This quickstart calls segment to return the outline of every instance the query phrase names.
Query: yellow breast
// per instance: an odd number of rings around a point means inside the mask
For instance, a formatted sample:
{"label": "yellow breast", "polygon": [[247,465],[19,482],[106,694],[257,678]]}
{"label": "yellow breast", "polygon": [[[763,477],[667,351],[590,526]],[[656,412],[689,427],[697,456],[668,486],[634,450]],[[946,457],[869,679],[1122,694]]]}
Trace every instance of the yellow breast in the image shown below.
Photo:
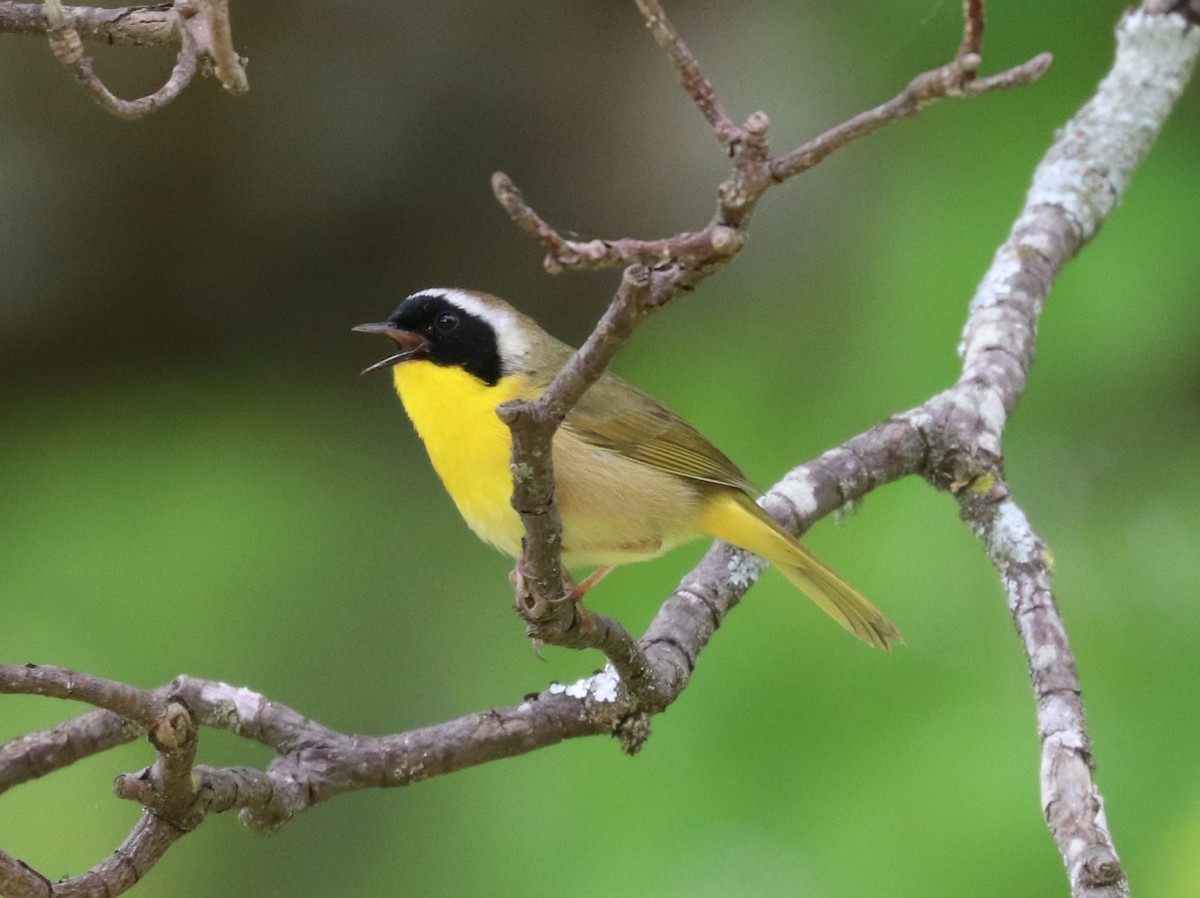
{"label": "yellow breast", "polygon": [[428,361],[409,361],[393,367],[395,387],[435,469],[467,524],[480,538],[514,557],[520,553],[523,529],[510,501],[512,486],[509,464],[511,449],[511,433],[494,412],[497,405],[521,395],[519,377],[507,377],[490,387],[457,366],[440,366]]}
{"label": "yellow breast", "polygon": [[[511,433],[494,412],[497,405],[514,398],[535,398],[539,391],[530,387],[522,375],[509,376],[490,387],[457,366],[440,366],[428,361],[408,361],[393,367],[396,389],[434,467],[467,524],[480,538],[513,557],[520,555],[523,527],[511,504]],[[655,557],[668,549],[701,534],[702,491],[696,484],[581,440],[561,429],[554,440],[557,493],[563,525],[563,558],[566,565],[615,565]]]}

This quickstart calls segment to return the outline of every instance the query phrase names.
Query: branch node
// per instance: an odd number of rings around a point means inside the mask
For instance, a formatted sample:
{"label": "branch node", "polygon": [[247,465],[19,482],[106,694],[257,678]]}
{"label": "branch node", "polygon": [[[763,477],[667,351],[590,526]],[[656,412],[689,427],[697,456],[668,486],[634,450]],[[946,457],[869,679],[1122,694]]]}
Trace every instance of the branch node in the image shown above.
{"label": "branch node", "polygon": [[744,238],[741,232],[733,228],[722,225],[718,225],[712,228],[710,238],[713,252],[722,256],[729,256],[739,251],[744,243]]}
{"label": "branch node", "polygon": [[652,717],[643,711],[623,717],[614,728],[614,735],[618,740],[623,751],[630,756],[636,755],[649,739],[652,731]]}
{"label": "branch node", "polygon": [[736,157],[741,165],[765,162],[769,157],[769,148],[767,135],[770,125],[770,120],[766,113],[761,111],[756,111],[748,117],[744,126],[742,138],[738,145],[738,150]]}
{"label": "branch node", "polygon": [[1081,869],[1081,878],[1087,884],[1093,887],[1104,887],[1114,885],[1121,881],[1124,876],[1120,861],[1112,851],[1102,846],[1098,846],[1093,850],[1087,853],[1082,862]]}
{"label": "branch node", "polygon": [[170,703],[155,726],[148,735],[155,748],[161,751],[176,751],[186,748],[193,744],[197,734],[194,719],[186,705],[181,700],[177,699]]}

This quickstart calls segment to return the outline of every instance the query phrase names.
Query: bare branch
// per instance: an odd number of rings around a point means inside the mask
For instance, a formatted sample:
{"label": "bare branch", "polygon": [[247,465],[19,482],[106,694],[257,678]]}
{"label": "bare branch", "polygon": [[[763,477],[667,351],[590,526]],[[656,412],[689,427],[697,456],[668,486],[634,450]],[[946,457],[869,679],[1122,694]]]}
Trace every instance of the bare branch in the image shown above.
{"label": "bare branch", "polygon": [[574,648],[600,648],[620,674],[625,686],[647,701],[655,691],[649,665],[633,638],[616,622],[599,614],[583,614],[577,604],[563,597],[561,560],[561,522],[557,508],[551,446],[554,434],[572,406],[604,372],[615,351],[628,339],[638,320],[651,310],[653,278],[647,268],[633,267],[626,271],[616,298],[582,348],[575,353],[538,400],[532,402],[517,400],[501,405],[497,413],[514,431],[513,473],[514,483],[513,504],[526,527],[525,551],[518,563],[517,609],[527,621],[530,635],[538,640]]}
{"label": "bare branch", "polygon": [[185,832],[149,810],[145,810],[124,842],[109,856],[83,875],[54,883],[51,894],[56,898],[111,898],[128,890],[139,882]]}
{"label": "bare branch", "polygon": [[1128,896],[1128,887],[1107,826],[1103,800],[1094,781],[1091,743],[1085,724],[1075,659],[1052,593],[1050,552],[1030,526],[1022,510],[1009,498],[1006,484],[998,481],[984,493],[973,492],[962,500],[963,518],[981,538],[1003,584],[1017,629],[1026,651],[1036,703],[1042,757],[1040,778],[1042,810],[1068,870],[1073,896]]}
{"label": "bare branch", "polygon": [[[1148,154],[1169,112],[1192,75],[1200,48],[1200,33],[1182,17],[1137,11],[1126,14],[1119,25],[1116,61],[1093,97],[1063,129],[1037,168],[1023,209],[975,295],[960,349],[965,364],[956,391],[979,390],[971,405],[982,424],[974,455],[952,474],[951,488],[958,492],[963,519],[980,537],[999,572],[1030,667],[1042,746],[1041,780],[1043,812],[1067,868],[1074,897],[1123,898],[1130,893],[1105,818],[1102,799],[1094,782],[1090,739],[1085,728],[1076,663],[1051,591],[1049,554],[1008,491],[999,471],[1000,437],[1006,417],[1022,394],[1032,360],[1036,319],[1056,274],[1092,237],[1117,204],[1137,164]],[[996,461],[981,472],[972,466],[988,454]]]}
{"label": "bare branch", "polygon": [[703,74],[698,62],[674,26],[667,18],[658,0],[636,0],[652,34],[678,71],[681,83],[714,131],[720,143],[732,156],[744,134],[730,119],[713,86]]}
{"label": "bare branch", "polygon": [[963,0],[963,38],[957,56],[961,58],[971,54],[977,55],[982,53],[983,38],[985,22],[985,16],[983,0]]}
{"label": "bare branch", "polygon": [[84,51],[81,37],[66,19],[60,0],[46,0],[47,37],[54,55],[73,72],[77,80],[99,105],[118,117],[133,120],[146,116],[175,99],[189,83],[195,72],[197,61],[194,44],[187,29],[180,29],[181,48],[170,76],[163,86],[152,94],[132,101],[122,100],[111,93],[95,72],[92,60]]}
{"label": "bare branch", "polygon": [[200,14],[187,18],[187,26],[197,43],[200,57],[211,64],[212,72],[228,92],[236,94],[245,93],[249,88],[245,67],[246,60],[239,56],[234,49],[229,15],[228,0],[195,0]]}
{"label": "bare branch", "polygon": [[[43,731],[18,737],[0,745],[0,794],[17,785],[46,775],[84,758],[132,741],[144,733],[144,729],[126,718],[107,710],[97,710],[82,715],[69,723]],[[0,684],[0,692],[9,691]]]}
{"label": "bare branch", "polygon": [[[45,33],[53,54],[66,66],[98,104],[121,119],[135,120],[150,114],[177,98],[202,64],[206,73],[215,74],[229,92],[242,93],[248,89],[243,59],[234,52],[227,0],[176,0],[172,6],[134,7],[113,10],[82,7],[64,7],[60,0],[48,0],[44,5],[0,2],[0,32]],[[134,100],[123,100],[112,94],[95,71],[93,62],[82,46],[85,38],[138,46],[176,42],[181,46],[172,71],[166,82],[154,93]]]}
{"label": "bare branch", "polygon": [[498,171],[492,178],[493,191],[498,201],[515,223],[542,244],[546,252],[543,264],[548,273],[557,274],[566,269],[596,269],[637,265],[653,266],[666,263],[673,260],[696,268],[707,260],[736,255],[745,240],[741,233],[729,227],[714,225],[701,231],[683,232],[668,238],[653,240],[626,238],[607,240],[576,241],[565,238],[539,216],[525,201],[520,191],[506,174]]}
{"label": "bare branch", "polygon": [[147,730],[157,723],[162,710],[162,703],[153,693],[111,680],[74,672],[55,666],[29,664],[25,665],[0,665],[0,693],[37,695],[85,702],[110,711]]}
{"label": "bare branch", "polygon": [[856,116],[795,149],[770,161],[771,176],[779,182],[808,170],[835,151],[896,122],[916,116],[927,104],[941,99],[971,97],[997,90],[1026,85],[1038,80],[1050,67],[1053,58],[1047,53],[1040,54],[1027,62],[987,78],[979,79],[976,74],[981,61],[978,52],[966,49],[975,36],[965,37],[963,45],[955,59],[943,66],[920,75],[913,79],[900,94],[883,104]]}
{"label": "bare branch", "polygon": [[[719,206],[708,228],[650,240],[632,238],[572,240],[561,235],[531,208],[508,176],[498,172],[491,183],[498,201],[516,224],[536,239],[545,248],[544,268],[553,275],[568,269],[591,269],[642,264],[680,263],[682,273],[702,270],[706,276],[737,255],[745,244],[744,229],[759,199],[771,187],[814,166],[836,150],[896,122],[915,116],[925,105],[941,99],[972,96],[1031,83],[1043,75],[1052,62],[1050,54],[1041,54],[1025,63],[990,77],[977,78],[983,32],[982,0],[964,0],[964,37],[954,59],[940,67],[917,76],[894,99],[856,116],[787,153],[771,158],[768,151],[769,118],[762,112],[753,113],[742,128],[734,125],[689,48],[656,0],[636,0],[653,34],[679,71],[682,84],[734,159],[734,172],[719,188]],[[688,289],[700,279],[686,275]]]}
{"label": "bare branch", "polygon": [[33,870],[27,865],[0,850],[0,894],[12,898],[47,898],[52,894],[53,885],[47,878]]}
{"label": "bare branch", "polygon": [[[128,46],[148,46],[179,43],[176,12],[168,5],[113,8],[86,6],[61,6],[64,25],[78,32],[83,39]],[[23,34],[45,34],[48,28],[46,7],[41,3],[0,2],[0,33]]]}

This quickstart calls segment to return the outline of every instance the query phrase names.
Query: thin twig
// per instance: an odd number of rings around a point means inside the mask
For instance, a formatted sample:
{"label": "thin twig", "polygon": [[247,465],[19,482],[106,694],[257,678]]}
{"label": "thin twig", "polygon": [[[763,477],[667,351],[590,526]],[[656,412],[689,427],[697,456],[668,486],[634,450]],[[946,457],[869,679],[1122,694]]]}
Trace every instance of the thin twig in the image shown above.
{"label": "thin twig", "polygon": [[1019,65],[992,76],[976,78],[980,57],[974,52],[963,53],[960,49],[960,55],[945,65],[917,76],[895,97],[883,104],[859,114],[789,152],[774,158],[770,163],[772,179],[782,181],[806,171],[834,152],[887,126],[915,116],[928,104],[941,99],[973,97],[997,90],[1027,85],[1039,79],[1052,64],[1052,56],[1048,53],[1042,53]]}
{"label": "thin twig", "polygon": [[[63,63],[98,104],[111,113],[126,120],[135,120],[153,113],[178,97],[202,65],[206,74],[214,74],[231,94],[248,91],[245,62],[234,50],[227,0],[177,0],[170,6],[107,9],[87,7],[64,7],[60,0],[48,0],[44,5],[0,2],[0,33],[44,33],[55,56]],[[136,46],[178,43],[180,48],[172,71],[163,85],[150,95],[131,100],[119,99],[104,85],[82,43],[86,39]]]}
{"label": "thin twig", "polygon": [[[745,228],[758,201],[769,188],[809,169],[834,152],[891,124],[916,116],[924,106],[941,99],[973,96],[1032,83],[1042,76],[1053,60],[1046,52],[1018,66],[984,78],[977,77],[983,33],[982,0],[964,0],[963,38],[955,57],[949,63],[914,77],[900,94],[883,104],[861,113],[792,150],[772,158],[767,149],[768,117],[759,111],[751,115],[742,129],[733,124],[710,82],[704,77],[694,56],[656,0],[636,0],[654,36],[679,70],[682,83],[725,147],[734,155],[734,171],[720,187],[718,208],[707,228],[651,240],[633,238],[574,240],[566,238],[529,206],[510,178],[501,172],[493,176],[492,187],[497,199],[513,221],[541,244],[546,253],[543,263],[548,273],[623,266],[680,263],[682,272],[710,274],[737,255],[745,244]],[[689,276],[689,289],[700,278]]]}
{"label": "thin twig", "polygon": [[[143,47],[179,43],[176,12],[168,5],[114,8],[87,6],[61,6],[64,23],[78,32],[83,39],[112,44]],[[37,3],[0,2],[0,33],[44,35],[48,28],[46,4]]]}
{"label": "thin twig", "polygon": [[196,39],[200,56],[211,65],[212,72],[228,92],[236,94],[245,93],[249,88],[244,59],[239,56],[234,49],[228,4],[228,0],[195,0],[199,14],[189,18],[187,23]]}
{"label": "thin twig", "polygon": [[0,665],[0,692],[14,694],[29,694],[84,702],[110,711],[146,730],[156,725],[162,712],[163,704],[153,693],[118,682],[87,674],[76,673],[56,666],[27,664],[23,665]]}
{"label": "thin twig", "polygon": [[957,57],[961,58],[971,55],[980,55],[982,51],[985,22],[985,16],[983,0],[963,0],[963,37]]}
{"label": "thin twig", "polygon": [[652,274],[644,267],[627,268],[616,298],[582,348],[577,351],[536,401],[513,400],[496,410],[514,434],[513,474],[514,484],[513,504],[526,528],[525,548],[517,568],[519,576],[516,604],[534,639],[571,648],[601,648],[620,674],[624,687],[652,704],[655,689],[647,661],[634,639],[615,620],[595,614],[582,615],[578,605],[563,596],[561,559],[561,521],[557,506],[551,446],[558,427],[584,392],[603,374],[614,353],[628,338],[639,320],[653,308]]}
{"label": "thin twig", "polygon": [[17,785],[44,776],[84,758],[132,741],[145,733],[145,729],[126,718],[107,710],[95,710],[80,716],[70,723],[18,737],[0,745],[0,794]]}
{"label": "thin twig", "polygon": [[970,493],[962,503],[963,518],[981,538],[1004,586],[1009,607],[1026,652],[1035,699],[1042,753],[1040,776],[1042,810],[1068,871],[1073,896],[1128,896],[1128,886],[1107,825],[1103,800],[1094,779],[1092,747],[1085,722],[1076,662],[1052,592],[1050,554],[1020,508],[1008,496],[1007,485],[996,480],[985,493]]}
{"label": "thin twig", "polygon": [[732,122],[713,86],[704,75],[697,60],[676,29],[666,16],[658,0],[635,0],[650,30],[658,44],[665,52],[678,71],[681,83],[715,133],[719,142],[732,155],[743,136],[742,131]]}
{"label": "thin twig", "polygon": [[549,274],[558,274],[566,269],[587,270],[636,265],[653,266],[673,261],[696,268],[707,260],[735,255],[742,247],[744,236],[733,228],[717,225],[698,231],[682,232],[668,238],[652,239],[623,238],[604,240],[574,241],[562,236],[525,202],[523,195],[508,175],[498,171],[492,178],[493,191],[498,201],[514,222],[542,245],[546,252],[543,264]]}
{"label": "thin twig", "polygon": [[141,881],[166,852],[185,832],[150,810],[144,810],[129,835],[117,849],[85,874],[56,882],[52,891],[53,898],[111,898],[128,890]]}
{"label": "thin twig", "polygon": [[177,98],[195,74],[197,63],[195,43],[189,30],[176,22],[181,46],[172,71],[166,82],[152,94],[133,100],[123,100],[112,94],[96,73],[91,57],[84,50],[81,36],[65,16],[60,0],[47,0],[46,7],[47,28],[46,32],[50,47],[56,58],[72,71],[76,79],[100,106],[121,119],[136,120],[150,114]]}

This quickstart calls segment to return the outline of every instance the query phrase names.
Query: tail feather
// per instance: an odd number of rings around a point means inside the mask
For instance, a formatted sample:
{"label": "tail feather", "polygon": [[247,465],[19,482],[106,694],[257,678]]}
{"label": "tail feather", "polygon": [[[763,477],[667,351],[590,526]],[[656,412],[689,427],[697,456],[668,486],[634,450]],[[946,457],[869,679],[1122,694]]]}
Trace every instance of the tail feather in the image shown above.
{"label": "tail feather", "polygon": [[813,553],[788,534],[764,511],[745,494],[731,489],[713,498],[705,512],[705,527],[711,535],[760,555],[776,566],[785,577],[803,592],[831,617],[858,638],[875,647],[887,650],[893,642],[903,642],[903,638],[893,623],[875,606],[859,593]]}

